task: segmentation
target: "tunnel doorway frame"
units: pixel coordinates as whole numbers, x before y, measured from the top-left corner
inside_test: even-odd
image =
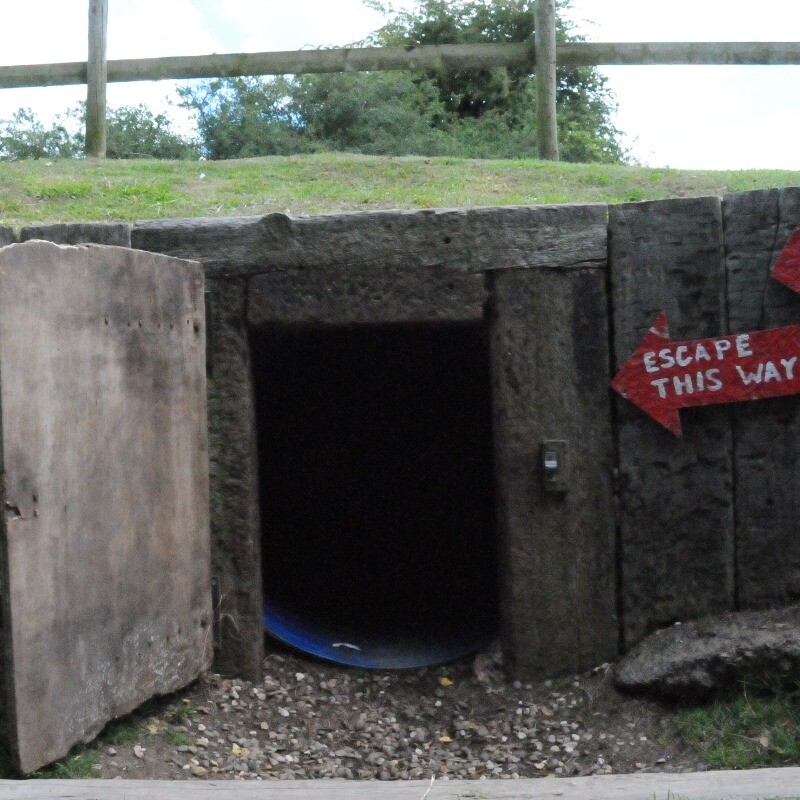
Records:
[[[348,263],[263,272],[240,279],[211,279],[213,325],[211,394],[212,496],[216,486],[218,501],[212,505],[212,529],[219,602],[216,668],[222,672],[256,680],[261,673],[264,650],[256,413],[250,347],[253,332],[263,326],[306,325],[310,326],[463,323],[486,325],[488,330],[492,401],[492,444],[500,604],[500,635],[507,672],[515,677],[530,679],[574,673],[616,657],[619,646],[616,597],[616,555],[611,476],[612,455],[607,376],[609,363],[604,269],[410,269],[406,264],[378,266],[367,239],[348,252]],[[541,445],[544,439],[561,439],[573,444],[569,454],[572,486],[568,493],[550,494],[543,488]],[[566,380],[553,380],[555,353]],[[230,440],[239,448],[230,452]]]
[[[205,265],[212,312],[209,395],[213,573],[217,584],[216,670],[246,679],[260,680],[264,653],[259,496],[254,397],[250,357],[250,330],[265,324],[312,324],[477,322],[489,326],[496,525],[500,572],[500,631],[506,671],[515,678],[529,680],[577,672],[615,658],[620,650],[617,616],[617,557],[612,472],[614,455],[609,397],[609,328],[606,207],[599,205],[360,213],[291,218],[281,214],[229,220],[205,220],[138,228],[141,247],[200,255]],[[542,442],[551,438],[567,442],[569,492],[549,493],[543,488]]]

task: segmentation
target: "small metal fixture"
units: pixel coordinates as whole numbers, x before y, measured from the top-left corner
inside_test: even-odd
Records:
[[[564,440],[543,440],[541,450],[541,462],[544,490],[551,493],[566,493],[568,489],[568,442]]]

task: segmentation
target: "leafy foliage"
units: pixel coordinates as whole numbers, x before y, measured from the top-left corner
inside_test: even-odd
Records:
[[[155,114],[143,105],[114,108],[107,110],[107,157],[112,158],[131,158],[144,157],[162,159],[176,159],[197,158],[199,154],[198,146],[173,130],[171,122],[165,114]],[[0,122],[0,159],[6,160],[70,158],[83,155],[84,149],[85,103],[57,118],[50,128],[46,128],[31,109],[19,109],[10,120]]]
[[[380,46],[426,45],[532,41],[534,30],[533,3],[525,0],[419,0],[414,10],[394,11],[391,5],[377,0],[366,0],[366,4],[384,15],[388,23],[369,37],[369,44]],[[493,69],[472,69],[430,73],[437,86],[440,98],[448,112],[456,114],[459,118],[480,116],[491,111],[512,116],[529,105],[531,99],[528,89],[529,75],[527,69],[502,67]]]
[[[181,105],[195,112],[204,154],[213,159],[308,152],[330,149],[371,154],[400,155],[447,155],[469,157],[528,157],[536,155],[535,83],[529,68],[501,68],[419,73],[377,73],[308,75],[294,78],[217,80],[180,88]],[[386,24],[362,43],[374,46],[396,46],[531,41],[534,30],[533,4],[528,0],[419,0],[411,10],[397,11],[380,0],[364,0],[385,16]],[[610,117],[614,106],[604,78],[593,68],[559,70],[557,97],[563,160],[621,163],[626,159]],[[559,21],[558,35],[563,41],[571,38],[567,27]]]
[[[155,114],[142,104],[138,106],[125,106],[109,110],[107,114],[107,158],[124,158],[147,157],[161,159],[196,159],[199,154],[197,145],[174,131],[170,120],[163,114]]]
[[[28,108],[20,108],[13,116],[11,120],[0,121],[0,160],[13,160],[73,157],[81,152],[82,146],[59,119],[48,128],[44,126],[32,110]]]
[[[266,155],[278,155],[311,151],[317,148],[303,134],[303,128],[296,114],[292,97],[295,84],[284,77],[269,81],[242,77],[223,80],[219,79],[177,88],[182,107],[192,110],[196,116],[198,130],[205,154],[211,159],[238,158]]]
[[[397,12],[380,0],[366,0],[368,5],[384,14],[389,22],[372,36],[369,43],[385,46],[533,41],[535,30],[533,3],[528,0],[418,0],[414,10]],[[535,154],[536,129],[535,114],[536,99],[534,78],[529,68],[494,68],[431,73],[444,107],[462,121],[494,113],[505,124],[506,130],[498,131],[499,141],[505,145],[502,155],[530,156]],[[593,67],[558,69],[557,78],[557,108],[562,159],[568,161],[619,163],[626,159],[618,140],[619,132],[611,122],[610,116],[615,106],[605,78]],[[569,32],[563,13],[557,19],[557,40],[562,42],[579,40]],[[559,9],[562,13],[569,8],[569,0],[561,0]]]
[[[406,155],[413,154],[437,154],[445,151],[447,136],[440,126],[444,116],[444,110],[438,100],[435,86],[429,81],[414,81],[409,74],[400,72],[381,73],[339,74],[307,76],[297,82],[293,97],[298,120],[302,121],[305,136],[328,150],[378,154]]]
[[[212,159],[298,154],[330,150],[379,155],[436,155],[481,158],[522,158],[536,156],[536,84],[528,67],[452,70],[448,71],[325,74],[271,79],[237,78],[196,83],[179,88],[180,105],[195,113],[199,137],[196,143],[175,132],[168,117],[138,105],[108,110],[108,158],[194,159],[201,153]],[[391,46],[531,41],[534,31],[533,0],[417,0],[413,9],[398,11],[382,0],[364,0],[384,15],[386,23],[361,44]],[[604,78],[593,68],[559,69],[557,95],[561,156],[566,161],[621,163],[626,159],[610,117],[614,106]],[[70,158],[83,153],[83,134],[69,129],[84,125],[85,107],[79,107],[46,128],[30,109],[20,109],[11,120],[0,122],[0,159]],[[569,41],[570,33],[562,18],[558,24],[558,38]]]

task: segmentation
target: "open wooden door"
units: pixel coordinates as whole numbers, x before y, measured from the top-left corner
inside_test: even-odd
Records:
[[[66,247],[35,241],[0,249],[0,411],[4,509],[0,542],[0,597],[2,601],[2,701],[6,743],[18,769],[26,774],[66,754],[73,744],[93,738],[109,720],[128,712],[152,696],[180,689],[210,665],[212,641],[210,586],[203,276],[199,264],[122,248],[98,246]]]

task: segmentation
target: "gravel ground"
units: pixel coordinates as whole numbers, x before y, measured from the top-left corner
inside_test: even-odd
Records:
[[[99,778],[272,779],[344,778],[348,779],[505,778],[598,774],[616,772],[701,770],[705,765],[680,741],[667,710],[654,703],[621,695],[613,689],[609,665],[567,680],[536,685],[504,682],[498,653],[491,652],[441,667],[404,672],[369,671],[342,667],[283,651],[267,656],[263,681],[256,684],[207,675],[179,695],[151,704],[147,709],[115,725],[100,738],[95,773]]]

